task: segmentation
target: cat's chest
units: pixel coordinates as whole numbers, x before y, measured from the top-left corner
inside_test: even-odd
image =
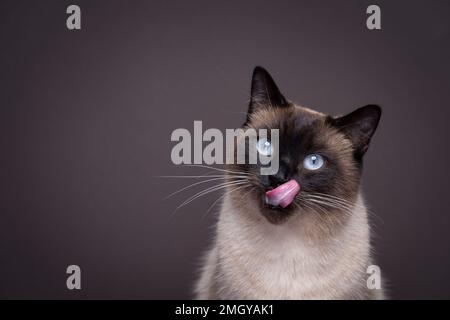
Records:
[[[262,223],[250,223],[243,219],[244,214],[236,214],[232,211],[223,211],[218,228],[218,235],[217,239],[220,271],[218,275],[221,282],[220,286],[228,295],[224,298],[269,299],[325,299],[342,298],[361,288],[366,284],[362,279],[366,269],[369,257],[368,235],[366,222],[353,219],[349,221],[345,228],[341,232],[325,237],[312,237],[305,220],[299,220],[298,224],[291,223],[276,226]]]
[[[257,254],[245,253],[239,254],[239,258],[224,263],[233,267],[227,268],[224,277],[231,284],[233,291],[241,297],[252,299],[332,299],[343,296],[347,291],[352,289],[357,279],[352,279],[356,269],[354,265],[343,266],[338,263],[334,264],[325,260],[320,261],[318,257],[311,257],[307,260],[303,252],[292,253],[279,256],[272,256],[265,254]]]
[[[277,257],[268,258],[267,255],[262,255],[254,265],[254,275],[258,280],[258,284],[260,287],[259,293],[263,299],[265,295],[270,296],[275,296],[282,299],[294,299],[304,296],[319,284],[313,280],[321,278],[312,275],[316,273],[310,262],[308,263],[303,254],[299,252],[298,254],[292,253]]]
[[[329,276],[334,272],[326,268],[327,263],[323,264],[323,259],[315,249],[307,249],[293,241],[281,246],[271,246],[263,243],[242,247],[230,245],[221,254],[221,264],[226,266],[224,277],[232,283],[235,290],[241,295],[249,298],[264,299],[272,298],[281,299],[290,299],[313,298],[317,295],[322,297],[327,293],[321,292],[321,288],[328,286]]]

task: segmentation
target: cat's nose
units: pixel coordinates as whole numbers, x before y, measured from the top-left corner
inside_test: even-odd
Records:
[[[277,174],[269,176],[269,180],[271,187],[275,188],[282,184],[283,184],[289,181],[290,179],[290,178],[285,170],[282,170],[280,169]]]

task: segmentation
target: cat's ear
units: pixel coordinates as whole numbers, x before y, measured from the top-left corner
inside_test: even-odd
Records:
[[[338,128],[342,132],[352,141],[355,149],[355,156],[360,159],[367,151],[372,136],[377,128],[382,112],[380,107],[376,105],[367,105],[356,110],[347,115],[335,118],[332,121],[334,126]]]
[[[255,111],[258,107],[263,106],[282,107],[288,105],[288,101],[285,98],[281,93],[272,77],[263,67],[257,66],[253,71],[251,87],[251,97],[249,106],[248,115]]]

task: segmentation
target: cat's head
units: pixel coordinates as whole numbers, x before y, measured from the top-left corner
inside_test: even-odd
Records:
[[[232,169],[246,175],[248,183],[248,196],[270,222],[281,223],[292,215],[313,210],[317,213],[327,214],[340,208],[347,212],[358,196],[363,157],[367,150],[372,136],[376,130],[381,114],[380,106],[373,105],[364,106],[346,115],[335,117],[295,105],[283,96],[272,78],[266,70],[257,66],[252,74],[251,97],[246,121],[242,128],[267,129],[279,129],[279,168],[277,174],[263,175],[258,164],[235,164]],[[292,186],[292,184],[300,187],[300,191],[284,206],[270,204],[267,197],[268,193],[281,185]],[[257,146],[247,146],[247,148],[257,148]]]

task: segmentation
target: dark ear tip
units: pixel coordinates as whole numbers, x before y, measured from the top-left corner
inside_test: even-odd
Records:
[[[382,113],[382,109],[379,105],[371,104],[360,108],[359,110],[363,112],[361,113],[366,115],[365,116],[373,120],[377,125],[380,120]]]
[[[368,105],[367,105],[364,107],[362,107],[368,110],[368,111],[376,115],[377,115],[378,118],[381,117],[382,112],[382,108],[378,105],[372,104]]]
[[[257,67],[256,65],[253,71],[253,76],[257,75],[258,74],[268,74],[268,71],[264,68],[263,67],[258,65]]]

